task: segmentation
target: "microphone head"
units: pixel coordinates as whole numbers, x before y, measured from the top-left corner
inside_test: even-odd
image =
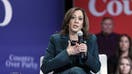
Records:
[[[83,36],[83,32],[82,31],[78,31],[77,34],[79,36]]]

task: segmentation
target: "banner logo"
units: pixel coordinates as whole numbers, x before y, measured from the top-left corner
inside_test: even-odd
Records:
[[[2,4],[3,3],[5,10],[5,16],[3,22],[0,22],[0,27],[2,27],[7,26],[10,22],[12,18],[13,13],[11,4],[10,4],[9,0],[1,0]]]
[[[121,0],[123,1],[117,0],[110,0],[106,6],[106,8],[101,11],[98,11],[96,7],[97,0],[90,0],[88,6],[88,8],[91,14],[95,16],[99,16],[97,17],[102,16],[103,16],[107,13],[113,16],[119,16],[123,11],[125,15],[132,15],[132,10],[130,10],[130,3],[132,0]],[[102,4],[107,2],[107,0],[102,0],[103,3]],[[116,5],[116,11],[114,11],[114,5]]]

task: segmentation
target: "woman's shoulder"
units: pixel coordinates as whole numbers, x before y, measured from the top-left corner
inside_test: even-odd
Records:
[[[61,34],[57,33],[53,34],[52,33],[51,38],[57,39],[60,39],[61,38]]]
[[[51,37],[60,37],[62,35],[58,33],[54,33],[56,34],[52,34]]]
[[[58,33],[56,33],[50,36],[52,37],[49,37],[58,41],[64,39],[68,39],[68,35],[67,34],[65,35]]]
[[[88,36],[88,40],[92,41],[96,41],[97,39],[97,38],[95,34],[91,34],[91,32]]]

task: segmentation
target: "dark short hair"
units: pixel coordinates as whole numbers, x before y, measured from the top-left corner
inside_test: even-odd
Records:
[[[107,20],[112,20],[113,24],[114,22],[114,21],[112,17],[103,17],[101,23],[101,24],[105,23],[103,22]]]

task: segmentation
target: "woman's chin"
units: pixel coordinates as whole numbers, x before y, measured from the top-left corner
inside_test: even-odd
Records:
[[[81,30],[77,29],[73,29],[72,31],[76,33]]]
[[[75,31],[71,31],[74,33],[77,33],[78,31],[79,30]]]

